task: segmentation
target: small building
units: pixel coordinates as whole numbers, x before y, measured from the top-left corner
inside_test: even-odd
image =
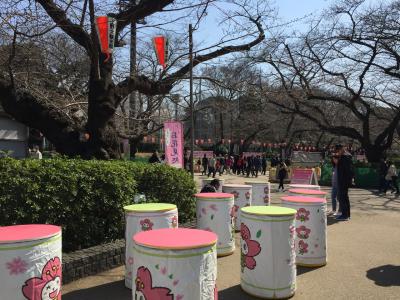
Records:
[[[0,151],[1,151],[9,152],[11,157],[20,158],[24,158],[28,156],[28,127],[23,124],[16,121],[7,114],[6,115],[0,103]],[[0,157],[2,153],[0,152]]]

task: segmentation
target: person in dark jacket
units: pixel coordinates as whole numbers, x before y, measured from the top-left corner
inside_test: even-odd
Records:
[[[266,175],[267,163],[266,157],[265,154],[262,156],[262,170],[261,174],[264,175]]]
[[[157,151],[155,151],[149,159],[148,162],[151,163],[161,163],[161,161],[158,155]]]
[[[282,187],[282,193],[284,190],[284,179],[286,178],[287,174],[287,169],[286,165],[282,162],[281,162],[279,167],[278,174],[279,183],[278,192]]]
[[[208,161],[208,159],[205,153],[202,159],[202,164],[203,168],[202,175],[206,175],[207,173]]]
[[[208,184],[207,184],[201,189],[200,193],[213,193],[217,192],[220,186],[220,181],[218,179],[214,179]]]
[[[337,178],[338,194],[338,198],[341,210],[342,215],[337,217],[336,220],[341,221],[348,221],[350,218],[350,203],[348,193],[348,191],[352,183],[353,176],[352,161],[352,157],[345,149],[342,145],[336,145],[335,148],[337,157],[339,157],[337,165]]]

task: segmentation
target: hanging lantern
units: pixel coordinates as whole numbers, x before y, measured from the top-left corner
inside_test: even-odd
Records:
[[[104,60],[105,64],[110,58],[114,48],[117,21],[114,18],[106,16],[100,16],[95,18],[96,28],[99,40],[102,53],[106,55],[106,59]]]
[[[200,139],[200,144],[203,144],[204,142],[204,140],[202,139]]]
[[[244,140],[242,138],[241,140],[241,144],[244,144]]]
[[[211,144],[211,139],[208,139],[208,143]]]
[[[225,140],[226,139],[221,139],[222,144],[224,144]]]
[[[166,37],[162,36],[157,36],[153,38],[153,43],[156,54],[157,56],[159,66],[160,65],[165,69],[167,65],[168,51],[168,41]]]
[[[146,143],[148,139],[146,135],[144,138],[143,136],[143,141]]]
[[[151,139],[152,143],[155,143],[156,139],[157,138],[153,137]]]
[[[195,142],[196,146],[198,143],[198,139],[196,139]]]

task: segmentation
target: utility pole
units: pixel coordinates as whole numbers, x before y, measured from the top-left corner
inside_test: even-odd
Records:
[[[189,156],[190,171],[193,179],[194,177],[193,155],[194,153],[194,114],[193,93],[193,31],[192,24],[189,24],[189,61],[190,83],[190,122],[191,126],[190,131],[190,158]]]

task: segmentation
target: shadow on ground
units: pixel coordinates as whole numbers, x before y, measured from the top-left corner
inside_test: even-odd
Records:
[[[236,285],[218,292],[218,299],[221,300],[253,300],[260,299],[251,296],[247,294],[241,289],[240,285]]]
[[[92,299],[101,300],[108,300],[112,299],[117,300],[132,300],[132,294],[131,290],[130,290],[125,287],[124,280],[120,280],[122,281],[118,281],[102,285],[92,287],[92,288],[83,289],[71,292],[68,293],[62,296],[62,300],[94,300]]]
[[[373,281],[376,285],[385,287],[394,286],[400,286],[400,266],[388,265],[383,265],[385,266],[381,266],[368,270],[366,274],[367,278],[368,278]]]

